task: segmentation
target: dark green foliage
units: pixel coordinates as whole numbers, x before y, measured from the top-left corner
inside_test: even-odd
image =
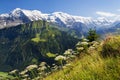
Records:
[[[99,35],[97,34],[95,29],[89,29],[88,33],[87,38],[90,42],[95,41],[98,39]]]
[[[77,42],[79,40],[72,37],[65,32],[59,30],[55,28],[48,23],[44,21],[35,21],[37,22],[33,22],[26,24],[20,25],[15,27],[7,28],[0,30],[0,65],[5,66],[9,66],[13,68],[17,68],[21,69],[33,63],[35,63],[43,61],[51,64],[52,63],[54,62],[54,59],[48,58],[45,54],[49,52],[57,54],[56,53],[62,54],[65,50],[67,50],[69,48],[74,48],[74,47]],[[4,68],[6,69],[2,69],[2,71],[6,71],[11,70],[11,69],[12,68],[8,69]],[[1,71],[1,67],[0,69]]]

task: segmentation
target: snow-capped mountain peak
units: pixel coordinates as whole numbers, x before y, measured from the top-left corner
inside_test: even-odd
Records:
[[[9,17],[9,14],[5,13],[7,14],[1,14],[0,17]]]
[[[21,8],[17,8],[15,9],[10,13],[15,13],[19,11],[23,11],[22,10]]]
[[[28,10],[17,8],[15,9],[11,12],[12,17],[13,16],[18,17],[22,17],[24,15],[30,19],[31,21],[38,20],[39,20],[39,16],[41,15],[41,12],[37,10],[32,10],[34,11]]]
[[[6,26],[12,26],[20,24],[25,23],[32,21],[41,20],[45,20],[51,22],[53,22],[59,25],[60,26],[73,28],[77,27],[81,27],[81,24],[84,24],[84,27],[88,27],[88,28],[92,27],[96,27],[98,28],[102,27],[109,26],[114,23],[114,21],[107,19],[103,17],[100,17],[96,19],[89,17],[76,16],[70,15],[66,13],[62,12],[56,12],[49,14],[45,14],[38,10],[28,10],[17,8],[15,9],[9,13],[7,14],[1,14],[0,17],[0,27],[3,28]]]
[[[53,14],[49,17],[51,18],[52,16],[52,20],[54,17],[54,21],[58,23],[59,20],[59,22],[62,21],[60,22],[66,25],[69,25],[70,21],[72,24],[74,21],[73,16],[70,15],[66,13],[60,12],[56,12],[52,13]]]
[[[18,8],[15,9],[9,14],[14,17],[19,17],[23,15],[24,14],[22,9]]]

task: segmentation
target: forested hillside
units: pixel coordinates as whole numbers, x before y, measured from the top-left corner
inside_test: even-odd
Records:
[[[75,44],[77,43],[78,39],[76,39],[66,33],[67,32],[61,31],[55,28],[48,23],[44,21],[35,21],[37,22],[33,22],[25,24],[23,24],[18,26],[2,29],[0,31],[0,66],[0,70],[4,71],[8,71],[14,68],[22,69],[23,68],[28,65],[35,63],[37,64],[39,62],[44,61],[49,63],[50,64],[54,62],[54,59],[50,58],[45,54],[50,53],[52,53],[56,55],[61,54],[67,49],[72,48],[74,48]]]

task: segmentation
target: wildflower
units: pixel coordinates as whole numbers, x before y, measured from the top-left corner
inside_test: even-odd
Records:
[[[14,74],[19,71],[16,69],[14,70],[8,73],[12,74]]]
[[[34,79],[32,80],[40,80],[40,77],[39,76]]]
[[[81,42],[81,45],[88,45],[88,42]]]
[[[79,42],[75,45],[78,46],[82,45],[81,44],[81,42]]]
[[[66,66],[70,66],[72,64],[68,63],[70,64],[66,64]]]
[[[38,67],[37,65],[30,65],[25,69],[30,70],[34,69]]]
[[[74,55],[78,55],[79,53],[80,52],[75,52]]]
[[[77,47],[77,50],[81,51],[85,49],[82,47]]]
[[[83,40],[84,42],[88,42],[89,40],[85,38]]]
[[[93,41],[92,43],[94,47],[100,44],[96,41]]]
[[[48,63],[45,62],[41,62],[39,66],[44,66]]]
[[[64,55],[71,55],[73,52],[73,50],[71,49],[69,49],[65,51]]]
[[[27,73],[29,71],[26,69],[23,71],[19,73],[22,75],[23,75]]]
[[[65,59],[67,58],[61,55],[58,56],[54,59],[57,61],[63,60],[67,60]]]
[[[21,76],[25,78],[26,78],[30,76],[27,74],[25,75]]]
[[[58,68],[58,66],[56,64],[55,66],[51,68],[54,70],[57,70]]]
[[[65,51],[64,55],[70,55],[71,53],[69,51]]]
[[[40,75],[42,75],[42,73],[37,73]]]
[[[90,45],[89,50],[95,50],[95,47],[91,46]]]
[[[68,57],[72,58],[76,58],[75,57],[74,55],[72,55]]]
[[[43,67],[38,68],[38,70],[43,71],[47,69],[47,67],[45,66],[41,66]]]
[[[55,64],[51,64],[54,66],[55,66]]]
[[[92,41],[92,44],[96,43],[100,44],[96,41]]]

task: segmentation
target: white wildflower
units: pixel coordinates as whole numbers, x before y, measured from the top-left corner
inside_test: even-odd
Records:
[[[26,69],[23,71],[19,73],[22,75],[23,75],[27,73],[29,71]]]
[[[69,63],[67,64],[65,65],[67,66],[71,66],[71,64]]]
[[[45,66],[41,66],[43,67],[38,68],[38,70],[43,71],[47,69],[47,67]]]
[[[71,51],[67,50],[68,51],[65,51],[64,55],[71,55],[72,54]]]
[[[89,40],[85,38],[84,37],[83,41],[88,42]]]
[[[57,61],[63,60],[67,60],[65,59],[67,58],[61,55],[58,56],[54,59]]]
[[[37,65],[30,65],[25,69],[30,70],[34,69],[38,67]]]
[[[77,47],[77,50],[81,51],[85,49],[82,47]]]
[[[54,66],[55,66],[55,64],[51,64]]]
[[[75,58],[77,56],[72,55],[68,57],[72,58]]]
[[[89,50],[95,50],[95,47],[91,46],[90,45]]]
[[[29,76],[28,74],[27,74],[25,75],[21,76],[25,78]]]
[[[19,71],[16,69],[14,71],[13,69],[10,73],[9,71],[10,74],[14,74]]]
[[[92,43],[94,47],[100,44],[98,43],[100,42],[95,41],[92,42]]]
[[[45,62],[41,62],[39,66],[44,66],[48,63]]]
[[[77,46],[81,45],[81,42],[79,42],[75,45]]]
[[[40,77],[39,76],[34,79],[32,80],[40,80]]]
[[[81,42],[81,45],[88,45],[88,42]]]

